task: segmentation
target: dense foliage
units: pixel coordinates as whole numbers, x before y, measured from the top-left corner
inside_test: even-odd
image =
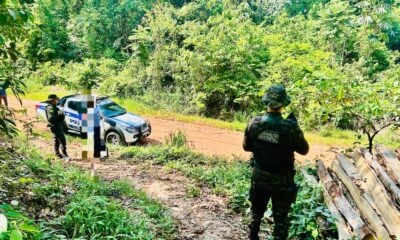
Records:
[[[0,81],[3,88],[10,88],[16,97],[20,100],[19,96],[24,93],[23,89],[25,85],[21,79],[21,71],[19,71],[18,66],[16,62],[20,56],[20,53],[18,49],[18,45],[27,36],[28,28],[32,20],[32,15],[29,8],[30,0],[12,1],[14,0],[0,0]],[[13,112],[0,105],[0,134],[6,134],[13,137],[16,133],[15,123],[13,119]]]
[[[259,98],[271,83],[283,83],[294,99],[289,110],[297,113],[306,127],[314,129],[329,123],[341,128],[362,130],[372,139],[381,129],[398,122],[400,100],[399,96],[400,34],[400,2],[393,0],[365,0],[361,1],[323,0],[292,1],[284,0],[258,0],[246,1],[224,0],[170,1],[123,1],[106,0],[90,1],[68,0],[39,0],[33,4],[31,10],[35,19],[35,26],[24,23],[24,19],[32,15],[11,6],[16,1],[2,0],[1,10],[7,24],[12,24],[14,33],[1,28],[1,39],[5,39],[26,34],[26,27],[30,25],[28,40],[16,45],[24,54],[18,69],[29,69],[31,76],[27,81],[35,81],[44,84],[61,84],[71,89],[80,90],[84,85],[97,86],[101,93],[123,97],[134,98],[149,105],[186,113],[192,113],[229,120],[245,120],[249,115],[261,112],[263,108]],[[3,53],[6,46],[0,41]]]

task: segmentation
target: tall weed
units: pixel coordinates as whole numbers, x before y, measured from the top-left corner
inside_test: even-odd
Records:
[[[164,142],[164,144],[168,146],[179,147],[187,147],[188,145],[188,141],[186,135],[186,134],[183,130],[179,130],[175,132],[171,132],[165,137]]]

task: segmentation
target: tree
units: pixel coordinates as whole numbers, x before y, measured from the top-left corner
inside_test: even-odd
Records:
[[[17,50],[17,43],[26,37],[29,25],[32,21],[33,18],[28,7],[29,1],[0,0],[0,80],[5,81],[10,87],[17,98],[21,103],[20,94],[23,94],[23,89],[24,85],[22,81],[16,77],[15,70],[16,72],[15,63],[18,59],[19,53]],[[10,136],[16,134],[15,122],[13,120],[13,112],[8,109],[0,108],[0,132]]]
[[[31,31],[27,44],[24,46],[27,59],[30,61],[34,69],[36,68],[36,64],[57,59],[68,61],[79,58],[75,48],[71,41],[67,30],[68,22],[70,16],[68,11],[69,1],[63,0],[39,0],[36,4],[37,7],[35,11],[36,21],[36,26]]]
[[[118,59],[125,59],[127,51],[128,38],[131,34],[132,29],[136,28],[146,11],[152,7],[154,1],[142,0],[106,0],[96,1],[90,0],[85,3],[78,13],[72,12],[68,27],[70,36],[81,51],[84,57],[93,58],[106,57]]]
[[[193,96],[193,101],[197,101],[205,107],[204,113],[209,116],[220,117],[223,112],[232,112],[236,110],[243,110],[251,105],[258,96],[258,81],[269,59],[268,48],[263,40],[264,28],[253,23],[248,13],[248,5],[244,3],[239,5],[227,2],[222,5],[221,13],[210,9],[221,9],[221,4],[217,1],[214,5],[210,4],[206,6],[196,3],[188,4],[179,10],[168,4],[160,4],[145,16],[143,23],[136,31],[132,39],[132,48],[134,52],[134,58],[140,58],[146,65],[147,79],[160,90],[173,88]],[[203,21],[192,21],[193,16],[202,16]]]
[[[349,81],[339,89],[338,100],[343,107],[343,111],[347,112],[357,120],[356,126],[363,133],[367,135],[368,139],[368,147],[370,152],[372,152],[373,142],[378,133],[394,124],[400,124],[400,81],[399,83],[400,75],[399,68],[382,73],[379,80],[373,83],[371,83],[361,78],[355,79],[353,74],[353,81]]]

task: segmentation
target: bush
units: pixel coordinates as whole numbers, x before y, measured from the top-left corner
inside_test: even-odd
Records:
[[[187,147],[188,142],[187,139],[185,132],[183,130],[179,130],[176,132],[171,132],[166,136],[164,141],[165,145],[167,145],[173,147]]]
[[[66,207],[67,213],[61,220],[62,229],[68,238],[86,237],[91,239],[102,238],[131,239],[154,239],[144,221],[140,216],[131,214],[124,210],[122,206],[114,200],[101,196],[76,196],[70,204]]]

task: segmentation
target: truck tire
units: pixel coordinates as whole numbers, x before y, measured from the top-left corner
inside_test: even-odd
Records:
[[[124,141],[120,134],[114,131],[108,131],[105,138],[106,144],[119,145],[124,145]]]

